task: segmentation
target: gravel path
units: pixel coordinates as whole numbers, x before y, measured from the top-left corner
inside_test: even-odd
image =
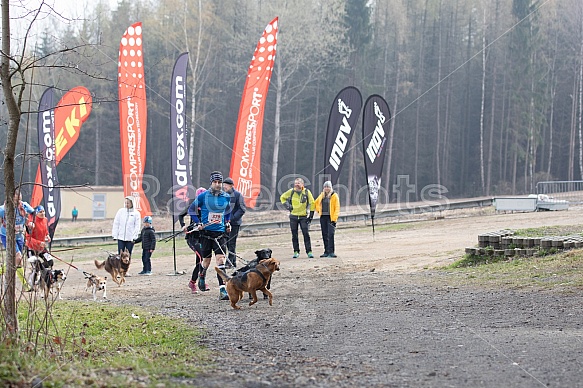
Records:
[[[581,311],[583,297],[580,292],[561,293],[535,290],[489,289],[467,285],[452,287],[449,278],[455,275],[435,267],[462,257],[464,247],[476,245],[478,233],[510,228],[574,224],[583,209],[573,208],[566,212],[530,213],[458,218],[416,223],[413,228],[379,230],[373,242],[367,229],[339,229],[337,259],[289,259],[289,235],[241,239],[242,254],[249,259],[253,248],[270,247],[283,264],[273,280],[274,305],[270,307],[263,299],[252,308],[243,303],[241,311],[233,311],[228,302],[219,301],[215,280],[211,280],[212,291],[192,296],[186,286],[189,276],[173,276],[129,277],[124,288],[111,287],[108,294],[113,302],[153,308],[206,329],[202,343],[208,347],[217,368],[187,384],[204,387],[238,386],[243,387],[354,387],[358,386],[419,387],[583,387],[580,375],[583,346]],[[73,298],[90,299],[72,285],[69,291]],[[160,259],[153,266],[170,268],[171,258]],[[191,270],[188,258],[180,258],[179,268]]]

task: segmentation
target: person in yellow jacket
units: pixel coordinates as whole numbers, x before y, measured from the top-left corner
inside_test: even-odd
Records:
[[[319,257],[327,257],[334,258],[338,256],[335,253],[335,248],[334,237],[336,228],[336,224],[339,216],[340,208],[340,204],[339,195],[333,190],[331,181],[326,181],[323,185],[323,190],[315,201],[315,209],[320,215],[320,222],[324,247],[324,253]]]
[[[301,227],[306,251],[308,258],[313,258],[311,243],[309,232],[309,225],[312,221],[315,208],[314,199],[310,190],[304,187],[304,182],[302,178],[296,178],[294,182],[294,188],[283,193],[280,197],[281,202],[290,213],[290,227],[292,234],[292,243],[294,251],[293,258],[298,258],[300,253],[298,234],[298,226]]]

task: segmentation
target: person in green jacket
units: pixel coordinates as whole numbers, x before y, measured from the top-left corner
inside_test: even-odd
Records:
[[[287,191],[280,196],[280,201],[290,213],[290,226],[292,234],[292,242],[294,251],[293,258],[298,258],[300,253],[298,234],[298,226],[301,228],[305,247],[308,258],[313,258],[314,256],[312,252],[311,243],[309,232],[309,226],[313,218],[315,207],[314,197],[309,189],[305,188],[303,178],[296,178],[294,182],[294,188]]]

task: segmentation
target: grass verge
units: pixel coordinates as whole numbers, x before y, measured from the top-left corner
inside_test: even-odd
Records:
[[[519,289],[524,288],[533,288],[569,292],[583,289],[583,250],[574,250],[568,252],[539,257],[527,257],[513,258],[512,260],[498,261],[482,265],[467,267],[458,267],[455,263],[445,268],[453,275],[460,275],[448,278],[453,282],[449,285],[473,284],[486,287]]]
[[[208,362],[207,352],[196,344],[202,333],[180,321],[132,307],[120,307],[93,303],[61,302],[52,305],[49,313],[30,308],[24,303],[19,303],[19,321],[21,325],[21,332],[32,333],[17,345],[4,342],[0,344],[0,386],[38,386],[49,387],[76,386],[152,386],[161,385],[168,387],[192,385],[193,379]]]

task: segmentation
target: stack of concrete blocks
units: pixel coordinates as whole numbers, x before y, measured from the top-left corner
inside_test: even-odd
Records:
[[[510,230],[502,230],[498,231],[478,235],[478,247],[465,248],[466,254],[481,256],[491,256],[504,257],[508,258],[518,256],[533,256],[539,251],[546,251],[544,252],[567,250],[577,248],[583,248],[583,236],[578,235],[566,236],[526,237],[518,236],[514,236],[514,232]]]

